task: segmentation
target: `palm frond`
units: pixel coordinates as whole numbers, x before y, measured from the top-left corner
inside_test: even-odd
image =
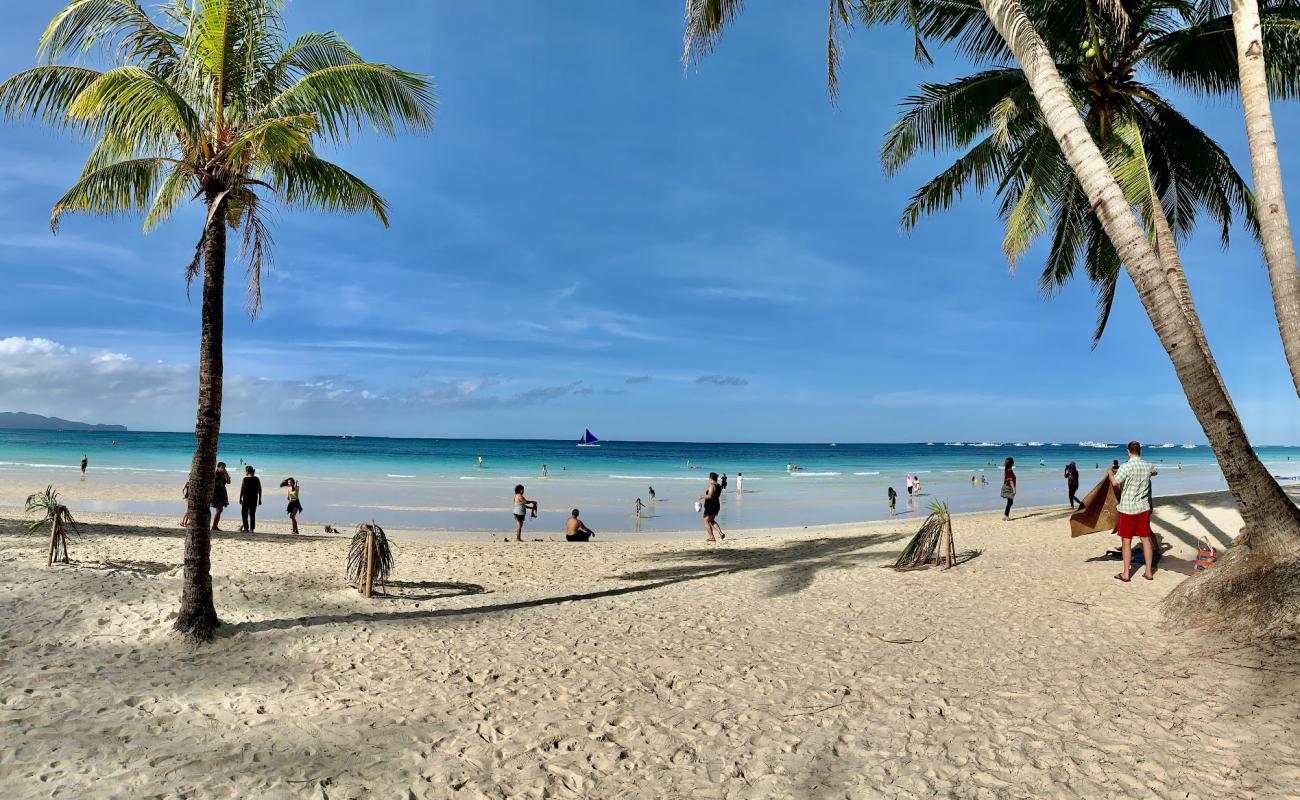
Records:
[[[1202,95],[1235,95],[1239,90],[1239,78],[1234,31],[1230,15],[1222,15],[1165,34],[1148,43],[1143,51],[1144,65],[1184,89]],[[1300,98],[1300,6],[1291,5],[1273,8],[1261,8],[1261,29],[1270,94],[1280,99]]]
[[[30,513],[34,512],[39,515],[35,520],[29,523],[27,529],[29,533],[35,533],[57,522],[62,526],[67,526],[75,531],[77,523],[67,506],[63,504],[58,490],[52,485],[48,485],[44,490],[32,494],[27,497],[25,503],[25,511]]]
[[[314,156],[299,156],[290,161],[270,165],[271,180],[279,200],[287,206],[313,208],[329,211],[373,213],[384,225],[388,226],[387,203],[375,190],[341,167]]]
[[[101,71],[77,66],[52,65],[38,67],[18,73],[0,85],[0,110],[7,119],[14,120],[28,118],[36,119],[53,127],[60,128],[68,124],[67,113],[76,98],[102,75]]]
[[[963,154],[949,167],[933,178],[914,193],[902,215],[901,224],[905,230],[911,230],[918,224],[921,216],[945,211],[961,198],[964,191],[968,187],[980,192],[1000,178],[1006,164],[1006,152],[994,135],[990,135]]]
[[[184,164],[173,164],[159,184],[156,192],[146,211],[143,226],[144,233],[148,233],[154,229],[162,222],[169,218],[175,209],[188,199],[196,197],[200,190],[199,182],[194,169]]]
[[[703,57],[711,53],[721,36],[723,29],[734,21],[743,4],[743,0],[685,0],[685,25],[683,37],[683,64],[688,67],[693,64],[698,64]]]
[[[359,524],[350,543],[346,564],[346,578],[351,585],[361,588],[365,577],[366,555],[368,544],[368,537],[374,536],[375,550],[372,571],[374,583],[382,587],[387,584],[394,567],[394,559],[391,545],[382,527],[372,523]]]
[[[66,54],[85,55],[99,47],[109,52],[117,61],[136,63],[162,71],[175,65],[181,37],[154,23],[136,0],[74,0],[53,18],[42,34],[38,47],[38,59],[48,63]]]
[[[69,118],[92,134],[107,135],[152,152],[174,145],[178,140],[187,153],[198,153],[206,146],[199,116],[180,93],[162,77],[140,67],[125,66],[109,70],[98,77],[78,95],[68,110]]]
[[[316,129],[316,117],[312,114],[301,114],[296,116],[263,120],[240,132],[226,148],[226,161],[231,171],[243,174],[254,164],[286,163],[301,155],[314,155],[311,146],[311,137]]]
[[[995,111],[1010,97],[1014,97],[1028,88],[1023,73],[1017,69],[995,69],[977,73],[947,84],[924,83],[919,88],[919,93],[908,97],[901,104],[905,110],[888,131],[881,149],[882,168],[887,175],[893,174],[922,150],[933,152],[945,149],[966,147],[993,124]]]
[[[384,64],[362,63],[330,66],[305,75],[271,101],[260,117],[292,117],[304,114],[315,114],[323,137],[333,141],[347,139],[353,129],[366,125],[379,132],[392,135],[399,130],[425,130],[432,127],[435,104],[430,80],[425,76],[403,71]]]
[[[147,210],[163,171],[171,162],[161,158],[141,158],[110,164],[83,177],[56,202],[51,213],[51,229],[57,232],[61,215],[79,212],[97,214],[138,213]]]

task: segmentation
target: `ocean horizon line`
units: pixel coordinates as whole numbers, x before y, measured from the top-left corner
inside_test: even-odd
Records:
[[[600,438],[602,444],[711,445],[739,445],[844,446],[903,445],[945,447],[1013,447],[1040,448],[1085,446],[1099,449],[1124,446],[1128,440],[1109,442],[1086,439],[1040,442],[1036,440],[1013,442],[978,438],[938,437],[933,440],[879,440],[875,441],[821,440],[772,440],[762,441],[666,439],[634,439]],[[280,433],[229,431],[222,430],[221,436],[294,437],[318,439],[361,439],[398,441],[493,442],[575,443],[580,439],[571,437],[560,438],[525,436],[516,437],[490,436],[401,436],[370,434],[317,433]],[[193,430],[129,429],[124,431],[83,430],[71,428],[17,428],[0,426],[0,431],[17,431],[55,433],[74,433],[109,437],[122,435],[145,434],[192,435]],[[1152,440],[1143,442],[1144,448],[1159,448],[1168,443],[1178,449],[1190,443],[1197,448],[1210,447],[1206,441],[1156,443]],[[1253,448],[1300,448],[1300,444],[1252,443]]]

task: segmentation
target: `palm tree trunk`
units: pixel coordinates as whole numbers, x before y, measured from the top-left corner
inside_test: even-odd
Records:
[[[1242,103],[1250,152],[1253,183],[1261,237],[1282,343],[1296,390],[1300,394],[1300,266],[1285,204],[1283,183],[1269,96],[1258,5],[1256,0],[1233,0],[1232,5]]]
[[[219,206],[210,212],[204,233],[199,380],[195,434],[196,443],[189,475],[189,501],[190,520],[186,535],[181,603],[174,629],[197,641],[209,641],[220,623],[215,610],[210,569],[210,507],[215,485],[215,469],[221,418],[223,371],[222,349],[224,304],[224,276],[226,241],[224,197],[209,194],[209,205],[215,200]]]
[[[1156,242],[1157,255],[1163,268],[1167,281],[1177,296],[1182,310],[1193,330],[1197,340],[1212,368],[1225,396],[1231,402],[1226,387],[1210,349],[1190,292],[1177,248],[1175,237],[1159,199],[1153,191],[1152,225]]]
[[[1214,452],[1229,487],[1250,530],[1255,548],[1276,555],[1300,555],[1300,512],[1281,489],[1254,452],[1226,391],[1217,379],[1213,359],[1203,350],[1174,289],[1170,286],[1145,231],[1133,213],[1099,148],[1088,132],[1042,40],[1016,0],[980,0],[985,11],[1018,60],[1045,117],[1136,288],[1141,301],[1173,365],[1191,407]]]

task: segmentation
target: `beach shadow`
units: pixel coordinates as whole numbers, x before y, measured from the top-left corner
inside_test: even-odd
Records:
[[[459,608],[400,611],[357,612],[224,624],[218,630],[217,637],[221,638],[242,632],[250,633],[343,623],[396,621],[401,622],[505,612],[612,597],[653,590],[689,580],[712,576],[704,574],[696,576],[667,579],[651,583],[594,591],[511,602]],[[713,574],[721,575],[722,570]]]
[[[225,624],[217,631],[219,636],[345,623],[394,621],[403,622],[507,612],[614,597],[650,591],[678,584],[748,571],[773,569],[777,580],[769,592],[772,597],[793,594],[807,587],[820,572],[888,561],[895,557],[892,553],[867,550],[876,546],[909,538],[913,533],[904,532],[895,534],[873,534],[851,537],[814,539],[764,547],[729,548],[724,544],[719,547],[664,552],[650,556],[649,561],[682,563],[626,573],[615,579],[634,583],[614,588],[509,602],[453,608],[350,612]],[[437,600],[483,593],[483,587],[473,584],[433,582],[392,582],[387,586],[398,589],[433,589],[430,599]],[[415,595],[391,593],[389,599],[426,599]]]
[[[153,576],[161,574],[177,568],[182,565],[148,561],[120,560],[110,560],[99,562],[89,562],[73,561],[71,565],[79,568],[104,571],[123,572],[142,576],[146,575]]]
[[[102,535],[184,540],[186,530],[178,525],[174,527],[153,527],[156,523],[152,520],[139,526],[133,526],[115,523],[97,523],[79,522],[71,540],[75,542],[77,536]],[[269,543],[310,542],[329,540],[349,540],[349,536],[320,535],[305,534],[301,535],[239,532],[231,529],[211,532],[212,547],[219,547],[222,541],[239,541]],[[0,518],[0,534],[25,533],[27,523],[19,518]]]
[[[375,592],[373,596],[379,598],[423,601],[489,593],[483,586],[471,583],[428,581],[389,581],[382,587],[382,591]]]
[[[668,565],[625,573],[617,579],[639,581],[686,580],[758,570],[773,570],[775,580],[768,593],[769,598],[798,593],[810,585],[822,571],[849,569],[861,565],[888,562],[894,555],[869,549],[881,544],[904,540],[915,534],[908,532],[894,534],[880,533],[848,537],[822,538],[787,542],[765,547],[728,548],[723,542],[719,547],[658,552],[645,559],[651,562],[678,562]]]

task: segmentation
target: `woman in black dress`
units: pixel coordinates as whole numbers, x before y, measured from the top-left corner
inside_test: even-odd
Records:
[[[709,482],[705,494],[701,496],[703,518],[709,542],[714,542],[725,538],[725,534],[715,519],[720,511],[720,503],[721,489],[716,472],[710,472],[708,478]],[[717,531],[717,539],[714,535],[715,526]]]
[[[223,511],[229,504],[227,486],[232,482],[224,462],[218,462],[216,470],[212,502],[214,512],[211,529],[219,532],[219,522]]]

